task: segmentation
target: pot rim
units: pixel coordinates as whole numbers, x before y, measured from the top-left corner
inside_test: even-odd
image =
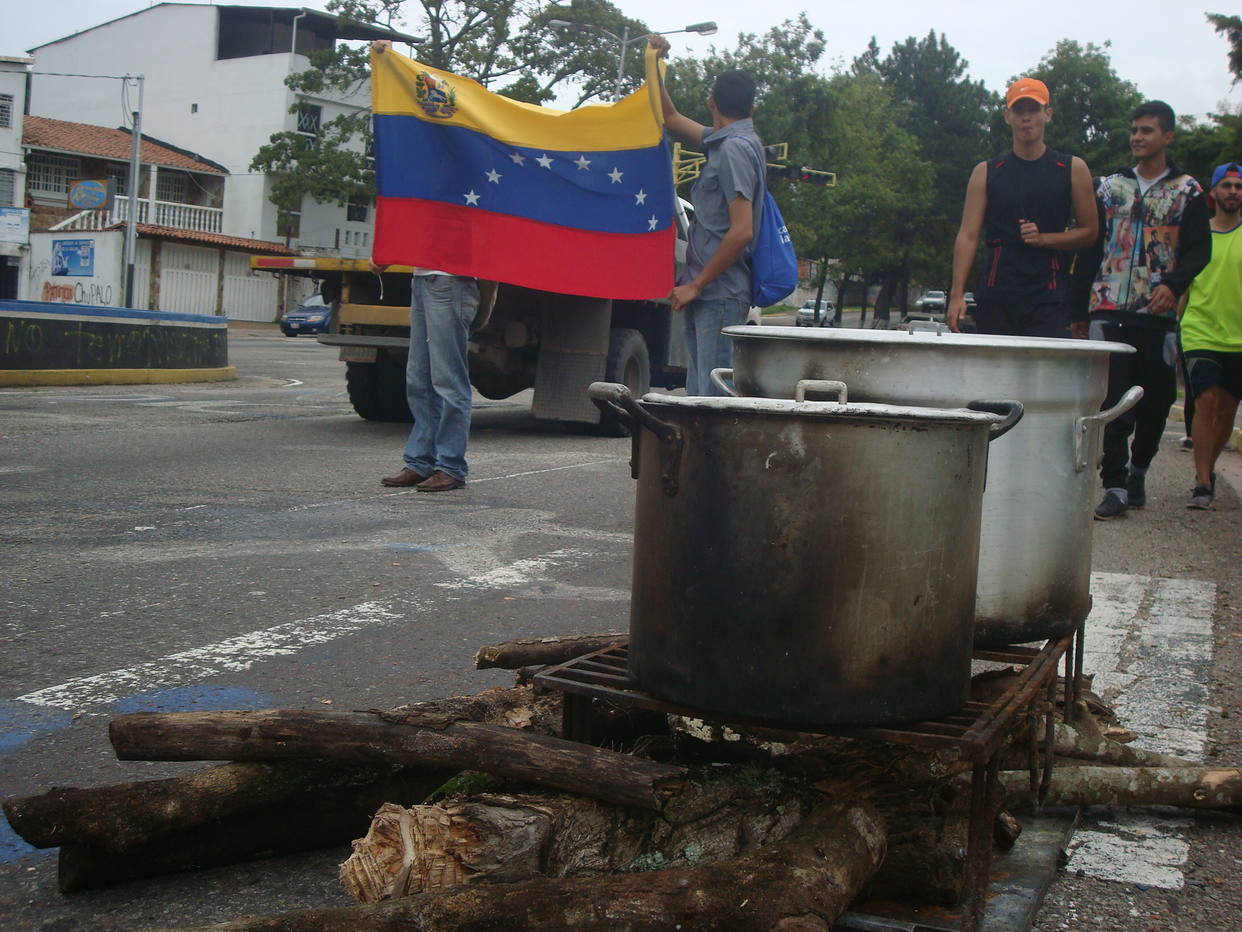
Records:
[[[945,332],[941,333],[925,330],[873,330],[857,328],[832,328],[822,329],[767,325],[759,326],[735,325],[724,328],[723,332],[734,339],[793,341],[807,343],[822,342],[879,344],[925,348],[944,348],[966,352],[972,349],[993,349],[1047,353],[1136,353],[1135,347],[1117,342],[1068,338],[1026,337]]]
[[[922,425],[933,424],[964,426],[990,426],[1004,420],[1000,415],[958,407],[942,408],[872,403],[825,401],[800,401],[755,397],[683,396],[649,392],[639,400],[643,405],[764,416],[789,416],[820,420],[887,421],[895,422],[916,421]]]

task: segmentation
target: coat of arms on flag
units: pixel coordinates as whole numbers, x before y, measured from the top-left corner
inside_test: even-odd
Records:
[[[510,100],[490,92],[477,83],[399,56],[390,49],[371,53],[377,187],[377,219],[373,257],[377,263],[413,265],[568,294],[632,299],[663,298],[672,287],[674,270],[673,183],[670,153],[664,140],[659,100],[653,92],[656,61],[648,55],[648,84],[619,102],[565,112]]]

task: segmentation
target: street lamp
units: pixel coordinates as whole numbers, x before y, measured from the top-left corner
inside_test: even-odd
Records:
[[[630,37],[628,24],[623,26],[623,33],[619,36],[599,25],[554,19],[546,23],[551,28],[592,31],[602,34],[618,42],[620,46],[618,72],[614,92],[614,100],[621,100],[626,54],[629,45],[645,41],[652,35],[664,35],[682,33],[694,33],[704,36],[714,35],[717,31],[717,24],[712,21],[693,24],[680,29],[666,30]]]

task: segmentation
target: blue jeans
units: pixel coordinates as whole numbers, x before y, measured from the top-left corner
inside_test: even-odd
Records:
[[[732,299],[698,299],[683,310],[688,357],[686,387],[687,396],[707,396],[720,394],[710,382],[710,371],[715,368],[728,368],[732,366],[732,339],[720,332],[724,327],[744,324],[749,308],[748,302]]]
[[[468,470],[465,458],[471,415],[471,392],[467,356],[469,329],[478,309],[479,291],[475,279],[448,275],[423,275],[412,278],[410,343],[406,375],[407,398],[414,422],[404,450],[404,464],[414,472],[427,476],[438,470],[462,480],[466,478]]]

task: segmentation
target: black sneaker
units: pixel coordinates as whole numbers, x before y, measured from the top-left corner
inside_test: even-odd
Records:
[[[1193,451],[1193,439],[1189,436],[1184,436],[1180,443],[1180,451],[1191,452]]]
[[[1130,473],[1127,478],[1126,486],[1127,492],[1127,507],[1139,509],[1144,507],[1146,502],[1145,483],[1145,475]]]
[[[1114,492],[1108,491],[1094,511],[1095,520],[1109,520],[1123,516],[1128,509],[1128,505]]]
[[[1188,508],[1202,510],[1207,510],[1211,509],[1214,498],[1214,491],[1211,485],[1196,485],[1192,491],[1190,500],[1187,505]]]

